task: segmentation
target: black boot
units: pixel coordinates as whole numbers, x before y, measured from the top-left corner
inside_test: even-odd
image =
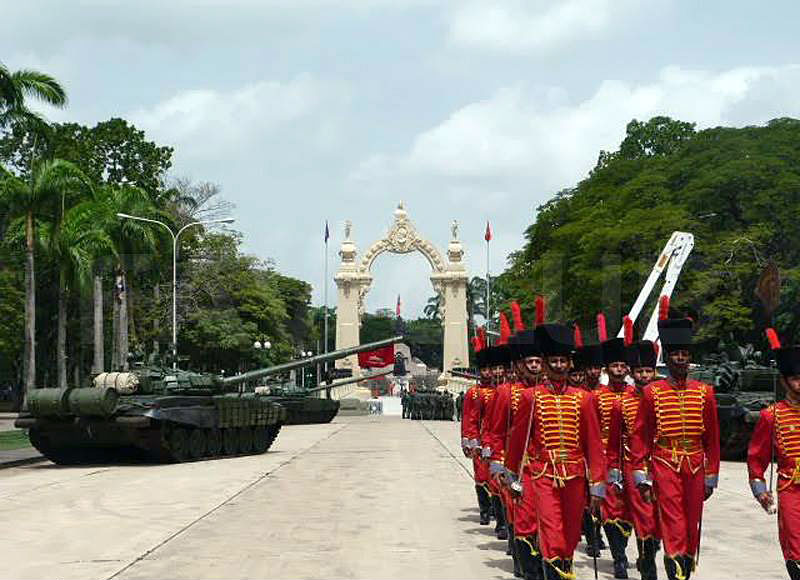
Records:
[[[640,546],[639,551],[639,557],[637,560],[637,569],[639,570],[642,580],[657,580],[657,568],[655,558],[658,545],[658,541],[654,538],[648,538],[644,540],[637,540],[637,544]]]
[[[622,531],[620,523],[607,523],[603,525],[608,539],[613,559],[614,567],[614,577],[620,579],[628,579],[627,571],[628,561],[625,553],[628,538]]]
[[[516,578],[523,578],[522,570],[520,565],[515,542],[513,528],[510,524],[508,527],[509,535],[507,542],[507,549],[506,553],[512,557],[513,565],[513,573]]]
[[[786,560],[786,566],[790,580],[800,580],[800,561],[794,560]]]
[[[600,557],[600,550],[599,545],[600,535],[597,531],[595,524],[594,519],[588,509],[584,511],[582,529],[586,545],[586,554],[591,557]]]
[[[508,531],[506,525],[506,512],[499,495],[495,495],[491,497],[492,505],[496,520],[495,533],[498,540],[508,540]]]
[[[542,567],[541,558],[536,547],[536,541],[535,537],[525,537],[523,538],[516,538],[514,542],[516,555],[522,576],[525,580],[542,580]]]
[[[490,512],[491,504],[488,492],[483,485],[476,485],[475,487],[478,500],[480,519],[480,525],[488,525],[490,522]]]
[[[694,571],[694,557],[689,555],[683,555],[683,566],[686,580],[689,580]]]
[[[665,569],[669,580],[687,580],[688,576],[684,567],[685,565],[684,556],[679,554],[673,557],[669,557],[665,553],[664,558]]]
[[[551,561],[544,561],[544,573],[543,580],[564,580],[564,578],[569,578],[572,568],[572,562],[567,560],[555,559]]]

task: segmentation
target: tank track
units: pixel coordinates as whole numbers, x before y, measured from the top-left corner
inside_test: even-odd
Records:
[[[30,428],[29,435],[31,442],[47,459],[59,465],[80,465],[138,461],[165,463],[176,463],[207,460],[228,457],[263,454],[272,446],[282,427],[281,423],[263,426],[240,427],[224,429],[204,429],[162,422],[140,433],[137,444],[133,445],[106,447],[94,447],[90,445],[59,445],[57,437],[50,437],[48,433],[36,428]]]

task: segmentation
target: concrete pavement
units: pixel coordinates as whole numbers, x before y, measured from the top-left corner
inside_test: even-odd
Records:
[[[406,421],[391,416],[339,417],[333,424],[285,427],[267,455],[174,465],[61,468],[48,463],[0,470],[0,517],[10,531],[3,539],[2,578],[322,578],[511,578],[511,562],[488,527],[478,526],[470,462],[460,454],[457,423]],[[775,519],[758,510],[746,487],[743,464],[724,464],[720,489],[708,504],[698,578],[785,578],[777,537]],[[591,559],[582,555],[582,545],[576,563],[578,578],[592,578]],[[606,557],[601,562],[601,577],[610,578],[611,564]],[[632,541],[628,555],[633,561],[635,549]]]

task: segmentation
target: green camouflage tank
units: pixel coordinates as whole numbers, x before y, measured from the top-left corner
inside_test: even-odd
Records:
[[[162,462],[178,462],[267,452],[287,419],[287,408],[272,397],[257,392],[248,385],[262,378],[312,366],[392,344],[403,339],[399,336],[388,339],[251,371],[240,375],[225,377],[138,363],[129,371],[104,373],[95,376],[87,387],[33,389],[27,396],[27,410],[18,416],[15,426],[29,430],[30,442],[47,458],[58,464],[101,463],[131,458]],[[338,400],[323,403],[327,414],[334,407],[338,412]]]
[[[727,354],[708,357],[703,363],[691,371],[690,377],[711,384],[715,388],[719,417],[722,455],[724,459],[739,460],[746,456],[748,444],[761,410],[774,402],[779,373],[774,367],[765,366],[758,363],[761,353],[749,346],[737,348],[739,352],[734,354],[738,360],[731,360]]]

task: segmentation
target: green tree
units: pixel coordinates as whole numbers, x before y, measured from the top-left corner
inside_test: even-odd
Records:
[[[32,119],[42,121],[40,117],[27,108],[27,98],[33,98],[56,107],[62,107],[66,105],[67,99],[66,92],[59,82],[49,75],[36,70],[24,69],[12,72],[0,61],[0,129],[9,122],[18,121],[24,121],[28,122]]]
[[[53,224],[57,228],[63,218],[66,208],[73,204],[89,187],[84,175],[74,164],[62,160],[42,161],[34,167],[30,180],[23,180],[17,177],[6,177],[0,184],[0,205],[6,208],[8,215],[17,219],[21,230],[24,228],[25,264],[25,377],[24,382],[26,391],[35,388],[36,367],[35,354],[36,319],[36,290],[34,257],[37,238],[37,225],[42,222]]]
[[[532,314],[535,294],[544,294],[548,300],[551,320],[578,320],[587,331],[594,328],[594,314],[602,309],[609,316],[609,332],[616,330],[639,291],[670,234],[677,230],[694,233],[696,247],[682,273],[672,301],[676,309],[698,313],[698,339],[711,351],[721,339],[762,345],[765,321],[754,295],[755,282],[768,258],[774,260],[784,274],[784,295],[776,320],[779,332],[790,332],[798,328],[800,309],[790,298],[795,287],[796,264],[800,263],[800,229],[796,226],[800,210],[800,120],[776,119],[765,126],[736,129],[721,127],[695,132],[692,124],[657,117],[648,123],[632,122],[619,151],[609,155],[585,180],[561,192],[537,209],[536,221],[525,231],[526,244],[510,256],[510,266],[495,283],[505,296],[518,299],[527,315]]]

